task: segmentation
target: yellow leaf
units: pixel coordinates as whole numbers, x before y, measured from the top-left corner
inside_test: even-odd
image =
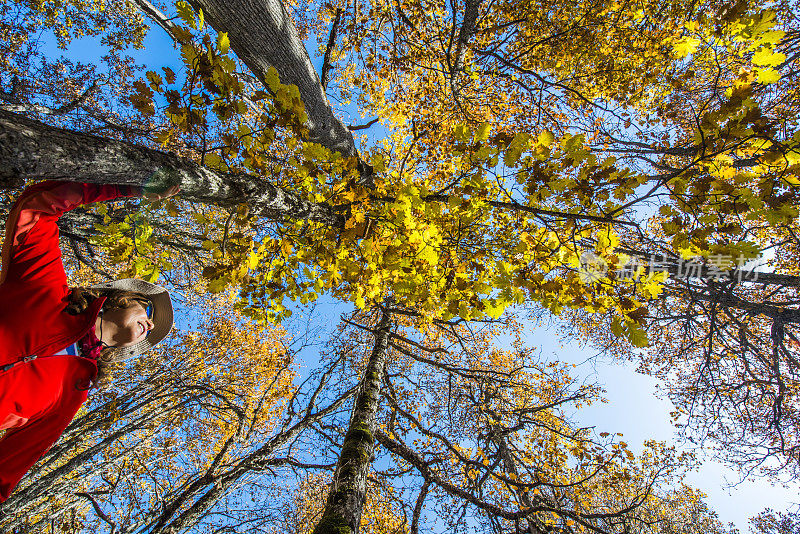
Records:
[[[163,81],[161,76],[157,73],[153,71],[147,71],[146,76],[152,89],[158,91]]]
[[[785,182],[792,186],[796,186],[794,187],[800,186],[800,180],[796,175],[792,174],[787,174],[789,175],[784,175],[782,178]]]
[[[258,266],[259,262],[259,258],[258,255],[253,252],[251,252],[248,259],[248,265],[249,269],[254,269]]]
[[[619,317],[615,316],[612,321],[611,326],[611,330],[614,335],[618,337],[623,334],[623,329],[621,321]]]
[[[204,155],[203,160],[204,166],[217,170],[227,170],[227,167],[222,159],[218,154],[211,152]]]
[[[488,137],[491,130],[491,125],[486,122],[482,122],[478,128],[475,135],[475,141],[485,141]]]
[[[183,21],[187,24],[193,28],[197,28],[195,20],[194,12],[188,3],[182,0],[181,0],[176,3],[176,7],[178,14]]]
[[[466,125],[460,124],[454,127],[453,133],[456,139],[460,141],[463,141],[467,139],[469,131]]]
[[[765,66],[778,66],[786,60],[786,55],[781,53],[774,52],[770,49],[762,48],[752,56],[752,62],[754,65]]]
[[[381,173],[385,171],[385,165],[383,155],[376,153],[371,156],[371,160],[370,162],[375,172]]]
[[[280,85],[280,83],[277,71],[274,67],[269,67],[269,68],[265,77],[265,81],[272,92],[276,92]]]
[[[784,31],[778,30],[771,30],[763,33],[759,38],[759,42],[763,44],[767,44],[776,45],[781,41],[786,34]]]
[[[678,58],[683,58],[695,52],[697,49],[701,41],[694,37],[686,37],[675,42],[673,49],[675,53]]]
[[[549,130],[544,130],[539,134],[538,139],[539,144],[545,146],[549,147],[553,143],[554,139],[554,134]]]
[[[764,84],[768,84],[777,82],[780,78],[780,74],[775,70],[768,68],[763,68],[757,70],[757,78],[758,82]]]
[[[219,32],[217,36],[217,48],[221,54],[225,54],[228,52],[230,44],[227,32]]]
[[[636,323],[632,321],[626,321],[626,325],[628,330],[627,336],[632,345],[639,347],[645,347],[648,345],[648,341],[646,332]]]
[[[171,130],[162,130],[156,134],[155,139],[164,147],[169,141],[171,137]]]

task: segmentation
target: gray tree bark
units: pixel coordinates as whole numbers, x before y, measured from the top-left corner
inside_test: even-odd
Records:
[[[481,7],[481,0],[466,0],[464,10],[463,20],[461,25],[456,43],[456,49],[453,55],[451,75],[460,70],[463,62],[468,42],[475,30],[480,7]]]
[[[310,202],[293,193],[255,177],[243,174],[226,174],[207,169],[190,160],[168,153],[125,142],[50,126],[14,113],[0,111],[0,186],[18,183],[21,177],[36,179],[48,178],[91,183],[148,186],[156,189],[172,185],[180,185],[182,197],[187,200],[223,206],[231,206],[246,202],[253,213],[276,219],[308,219],[336,227],[344,227],[344,216],[327,205]]]
[[[379,405],[384,372],[386,364],[391,326],[391,313],[384,310],[375,332],[375,339],[372,352],[365,369],[360,390],[357,396],[349,427],[346,433],[322,516],[314,529],[314,534],[357,534],[366,494],[368,474],[371,468],[375,439],[377,413]]]
[[[342,122],[334,116],[320,79],[300,38],[293,20],[283,3],[278,0],[190,0],[193,5],[202,9],[206,20],[218,31],[227,32],[232,50],[264,85],[269,67],[274,67],[277,71],[282,84],[297,85],[309,119],[307,124],[311,140],[345,156],[358,156],[352,134]]]

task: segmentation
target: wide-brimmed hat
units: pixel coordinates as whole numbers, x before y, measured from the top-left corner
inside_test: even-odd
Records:
[[[91,286],[91,289],[116,289],[134,292],[142,295],[152,303],[152,321],[154,326],[145,339],[131,346],[117,348],[117,361],[123,361],[135,357],[150,350],[158,343],[165,338],[172,328],[174,320],[172,303],[168,291],[163,287],[138,279],[129,278],[112,281]]]

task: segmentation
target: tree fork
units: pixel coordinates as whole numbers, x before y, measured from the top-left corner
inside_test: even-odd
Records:
[[[48,178],[102,184],[132,185],[165,188],[170,185],[180,185],[182,197],[189,200],[222,206],[232,206],[246,202],[254,213],[273,219],[308,219],[338,228],[344,227],[344,215],[335,211],[331,206],[310,202],[294,193],[249,175],[220,173],[201,166],[193,161],[168,153],[126,142],[51,126],[14,113],[0,110],[0,187],[19,184],[21,178],[43,179]]]
[[[269,67],[276,68],[281,84],[296,85],[307,112],[310,140],[348,157],[358,156],[353,136],[339,119],[335,117],[322,85],[290,14],[280,0],[191,0],[191,4],[202,9],[206,20],[218,31],[227,32],[231,47],[238,57],[265,86]]]
[[[374,435],[384,372],[386,364],[391,326],[391,313],[384,309],[375,332],[375,340],[372,352],[364,372],[361,389],[356,399],[349,427],[346,433],[322,516],[314,529],[314,534],[357,534],[366,494],[366,488],[375,442]]]

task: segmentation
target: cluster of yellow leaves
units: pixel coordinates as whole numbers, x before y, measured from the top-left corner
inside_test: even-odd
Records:
[[[134,277],[143,279],[150,282],[155,282],[162,271],[172,270],[174,266],[170,260],[171,254],[161,246],[148,219],[149,209],[137,210],[125,216],[122,222],[112,222],[108,214],[108,206],[101,204],[94,207],[95,212],[103,216],[104,223],[94,225],[98,233],[92,237],[92,244],[103,247],[112,264],[126,266],[118,274],[122,277]]]
[[[269,94],[249,91],[235,78],[226,35],[194,37],[205,28],[202,14],[179,2],[178,11],[186,26],[177,32],[186,69],[183,92],[165,88],[161,74],[149,72],[131,101],[144,113],[155,113],[158,93],[169,103],[162,110],[173,126],[159,134],[163,144],[208,127],[210,115],[217,118],[222,149],[200,155],[204,164],[219,170],[244,169],[257,175],[272,175],[311,201],[328,203],[348,215],[344,231],[304,221],[280,225],[274,231],[255,233],[245,207],[236,219],[243,229],[233,237],[198,220],[207,238],[203,245],[216,262],[203,271],[213,292],[234,284],[241,286],[244,311],[255,319],[279,320],[291,313],[286,299],[307,303],[328,292],[364,308],[391,295],[397,303],[419,311],[429,320],[497,318],[511,305],[535,300],[558,315],[566,306],[602,313],[612,311],[612,331],[639,346],[646,345],[643,302],[658,296],[661,279],[646,276],[633,282],[617,280],[613,274],[628,258],[616,251],[615,220],[632,214],[640,189],[652,178],[621,165],[614,156],[597,153],[596,131],[583,135],[566,130],[556,119],[569,117],[558,106],[579,110],[591,99],[616,100],[632,110],[650,111],[673,90],[684,61],[706,73],[713,55],[722,50],[727,73],[736,72],[725,104],[704,114],[690,134],[707,149],[721,152],[669,180],[670,204],[662,207],[663,230],[682,256],[753,256],[756,246],[740,237],[748,230],[732,222],[736,218],[782,222],[795,216],[792,174],[785,163],[762,159],[761,168],[738,170],[733,159],[769,153],[769,146],[751,135],[767,131],[751,93],[761,73],[746,69],[746,63],[768,66],[781,58],[770,55],[781,36],[769,11],[751,13],[719,7],[719,24],[704,24],[706,13],[679,23],[685,6],[670,1],[656,10],[647,2],[633,7],[608,0],[599,6],[582,3],[562,7],[545,2],[508,3],[492,10],[473,43],[450,73],[431,67],[446,51],[431,53],[419,44],[434,42],[451,15],[444,5],[424,9],[415,3],[371,5],[374,21],[404,15],[408,20],[439,19],[441,24],[414,25],[415,32],[397,34],[392,53],[373,50],[364,57],[366,67],[344,80],[357,87],[364,106],[396,129],[382,144],[363,154],[379,174],[374,190],[358,184],[356,163],[302,139],[305,113],[296,88],[282,85],[272,70],[267,79]],[[543,12],[568,21],[580,15],[587,25],[567,30],[571,37],[554,53],[534,53],[527,43],[551,23],[531,14]],[[546,73],[573,90],[534,104],[513,81],[529,71]],[[499,77],[488,69],[494,55],[476,56],[475,51],[509,35],[509,50],[517,50],[516,75]],[[342,50],[362,54],[355,36],[375,36],[370,22],[348,26]],[[598,256],[609,272],[586,278],[581,259],[587,250]],[[559,134],[531,122],[530,109],[550,109],[550,121]],[[476,101],[458,113],[452,111],[452,100],[469,97]],[[600,45],[587,48],[585,40],[602,35]],[[682,218],[688,211],[695,215],[694,226]],[[167,85],[175,82],[175,74],[165,71]],[[589,65],[598,75],[582,76]],[[726,151],[735,137],[735,155]],[[276,128],[286,126],[285,139]],[[772,201],[776,189],[785,194]]]
[[[129,101],[137,111],[148,117],[159,116],[163,124],[154,137],[162,146],[181,152],[185,151],[182,141],[191,142],[198,135],[203,136],[205,145],[216,145],[215,150],[205,150],[197,156],[202,164],[219,171],[245,170],[256,175],[280,174],[274,153],[291,152],[298,146],[298,140],[308,136],[304,126],[307,117],[296,87],[280,84],[274,67],[268,71],[265,90],[244,83],[236,73],[244,69],[229,50],[230,43],[226,32],[211,34],[205,25],[202,10],[195,10],[185,2],[177,1],[176,9],[183,24],[173,27],[172,36],[180,46],[183,71],[177,75],[168,67],[162,67],[163,73],[148,71],[144,79],[136,81]],[[290,132],[285,144],[273,146],[276,136],[283,127]]]
[[[332,205],[347,205],[351,213],[344,231],[302,222],[254,243],[247,258],[226,268],[240,273],[248,266],[243,295],[248,299],[247,313],[257,318],[277,319],[290,313],[283,299],[311,302],[327,291],[352,301],[361,309],[391,294],[397,303],[421,311],[427,319],[499,317],[508,306],[536,299],[558,314],[563,306],[579,306],[602,310],[615,307],[626,317],[638,307],[631,300],[619,304],[609,279],[585,281],[579,274],[582,245],[561,237],[569,231],[586,239],[598,234],[596,251],[615,265],[625,258],[613,253],[617,235],[604,224],[578,225],[569,220],[569,212],[592,211],[597,202],[609,202],[619,188],[631,191],[639,182],[636,176],[615,170],[612,159],[600,163],[587,151],[580,136],[566,136],[556,144],[552,133],[544,132],[536,138],[526,134],[490,137],[486,125],[473,132],[461,125],[455,134],[463,143],[449,163],[462,178],[453,184],[446,197],[434,192],[440,177],[397,180],[397,169],[389,167],[373,191],[350,182],[326,183],[310,180],[309,161],[317,168],[331,169],[314,157],[328,157],[324,150],[305,145],[306,164],[299,172],[306,187]],[[502,188],[486,170],[502,160],[510,167],[518,167],[517,179],[542,199],[548,196],[574,201],[566,216],[565,233],[538,225],[526,209],[536,210],[536,203],[494,202],[503,195]],[[578,185],[557,176],[555,169],[568,161],[576,165],[585,159],[594,171],[576,170]],[[583,183],[599,176],[610,176],[616,180],[608,191],[590,191]],[[372,231],[362,238],[357,229],[369,221]],[[376,155],[371,159],[379,171],[383,169],[383,159]],[[565,266],[572,271],[563,275],[556,270]]]

